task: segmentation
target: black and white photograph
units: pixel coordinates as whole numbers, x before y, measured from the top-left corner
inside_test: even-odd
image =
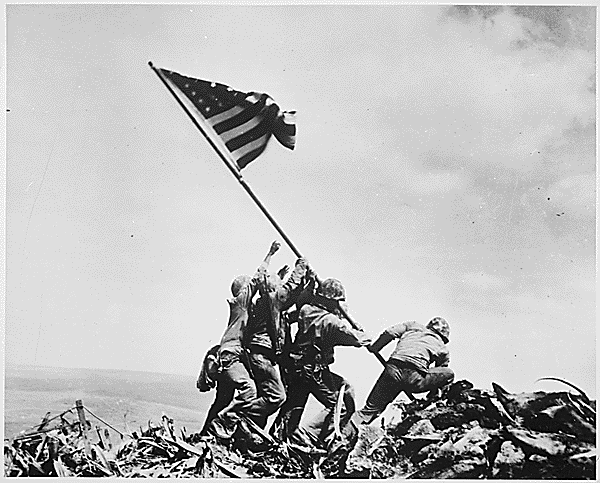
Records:
[[[3,397],[4,477],[163,478],[597,480],[596,405],[596,146],[597,8],[593,5],[238,3],[14,3],[5,5],[5,272]]]

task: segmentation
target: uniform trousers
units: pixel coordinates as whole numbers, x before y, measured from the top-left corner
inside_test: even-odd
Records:
[[[350,384],[341,376],[330,371],[329,367],[321,367],[314,365],[305,365],[298,371],[291,374],[288,383],[288,396],[278,416],[278,420],[286,423],[286,432],[291,441],[302,444],[322,445],[334,429],[334,411],[341,387],[345,384],[344,399],[341,414],[341,425],[346,424],[355,409],[354,391]],[[311,394],[325,407],[305,425],[299,425],[303,412]]]
[[[391,358],[386,364],[384,369],[371,391],[363,408],[358,411],[353,415],[352,420],[358,424],[369,423],[376,419],[397,396],[403,391],[414,393],[426,392],[443,386],[453,381],[454,377],[453,371],[447,367],[434,367],[424,371],[417,369],[414,365]]]

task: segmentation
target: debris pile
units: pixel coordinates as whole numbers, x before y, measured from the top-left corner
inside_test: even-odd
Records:
[[[165,415],[157,426],[149,420],[147,428],[127,435],[109,426],[120,435],[113,445],[108,430],[92,426],[83,414],[83,404],[78,400],[76,407],[52,418],[47,414],[41,424],[32,431],[5,441],[4,476],[164,477],[247,478],[271,478],[320,479],[324,478],[497,479],[596,479],[596,404],[583,393],[543,392],[512,394],[495,383],[492,391],[475,389],[469,381],[459,381],[444,390],[436,398],[397,404],[402,414],[400,422],[385,427],[361,426],[357,444],[349,455],[343,444],[338,445],[338,453],[281,442],[248,421],[240,426],[236,435],[226,443],[196,433],[187,435],[184,427],[177,436],[172,420]]]
[[[596,404],[583,393],[575,395],[565,392],[511,394],[498,385],[493,383],[493,391],[475,389],[469,381],[459,381],[448,388],[434,401],[416,401],[401,405],[402,421],[391,428],[362,427],[359,442],[347,462],[343,476],[364,478],[461,479],[481,478],[510,479],[595,479],[596,469]]]
[[[214,460],[208,443],[200,441],[193,435],[189,437],[185,434],[185,429],[181,429],[181,437],[175,434],[173,420],[163,415],[161,425],[155,425],[149,420],[147,429],[140,428],[139,433],[125,434],[110,426],[121,437],[113,444],[109,430],[96,426],[93,431],[90,423],[83,414],[84,405],[78,400],[76,406],[52,418],[47,414],[37,428],[6,441],[4,447],[4,475],[8,477],[29,476],[44,476],[67,477],[71,476],[94,477],[206,477],[215,478],[227,476],[237,476]],[[77,409],[77,418],[74,417],[73,409]]]

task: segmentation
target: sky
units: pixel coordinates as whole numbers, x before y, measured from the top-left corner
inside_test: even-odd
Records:
[[[234,276],[254,273],[273,240],[283,241],[150,69],[147,62],[185,75],[227,84],[240,91],[268,92],[283,110],[297,110],[297,147],[291,152],[272,141],[265,153],[241,172],[248,184],[320,276],[337,278],[345,285],[350,312],[373,336],[399,322],[443,316],[451,324],[450,363],[457,377],[489,390],[493,381],[513,392],[568,389],[559,383],[535,381],[547,375],[566,379],[596,397],[595,275],[596,163],[595,7],[310,6],[96,5],[11,5],[6,5],[7,102],[5,363],[136,370],[186,374],[194,381],[205,351],[218,342],[227,322],[229,287]],[[360,405],[382,369],[376,359],[364,349],[341,348],[332,368],[355,385]],[[285,243],[272,260],[273,271],[296,260]]]

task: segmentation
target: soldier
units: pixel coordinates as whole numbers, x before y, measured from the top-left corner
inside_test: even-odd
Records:
[[[285,329],[281,323],[281,313],[295,304],[302,287],[302,283],[308,267],[308,263],[304,258],[300,258],[296,261],[295,268],[284,284],[282,280],[287,270],[287,266],[281,269],[278,276],[264,275],[259,285],[260,297],[252,308],[252,313],[249,320],[245,338],[245,344],[249,351],[249,360],[251,369],[257,389],[258,397],[246,413],[261,427],[265,427],[269,416],[279,409],[286,399],[285,388],[277,364],[277,360],[281,354],[285,336]]]
[[[216,386],[216,393],[215,398],[208,412],[202,429],[200,433],[203,436],[208,435],[211,423],[218,415],[233,399],[235,392],[235,388],[232,382],[221,378],[219,372],[218,354],[220,346],[216,345],[209,350],[206,354],[202,364],[202,368],[197,383],[197,388],[202,392],[208,392]]]
[[[339,303],[345,301],[345,289],[338,280],[330,278],[320,284],[316,294],[301,307],[298,317],[298,331],[291,356],[295,361],[295,368],[290,374],[288,398],[281,409],[276,425],[282,422],[287,426],[287,434],[292,442],[324,446],[327,438],[333,431],[333,412],[342,386],[346,385],[343,407],[340,420],[345,425],[355,408],[353,389],[343,377],[332,372],[329,367],[334,361],[334,346],[362,347],[370,344],[371,340],[363,331],[353,329],[347,321],[341,318]],[[302,413],[311,393],[325,408],[304,428],[299,425]]]
[[[230,385],[236,392],[235,397],[228,406],[219,413],[218,417],[214,418],[211,424],[211,431],[221,438],[229,438],[235,430],[239,418],[237,413],[246,413],[256,399],[257,393],[256,386],[245,363],[245,353],[242,343],[244,331],[248,320],[248,314],[252,299],[256,293],[260,280],[266,273],[272,256],[278,251],[280,244],[274,240],[263,262],[259,267],[252,278],[246,275],[238,276],[233,282],[231,288],[233,298],[228,299],[230,310],[229,322],[220,342],[219,357],[221,368],[220,380],[224,381],[224,386]]]
[[[449,360],[449,352],[446,345],[449,341],[450,327],[446,320],[440,317],[435,317],[428,323],[426,327],[414,321],[397,324],[385,330],[373,344],[368,347],[369,352],[377,353],[390,342],[395,339],[399,339],[396,348],[387,362],[383,371],[370,393],[363,408],[352,416],[351,421],[357,426],[364,423],[368,424],[378,417],[395,398],[403,391],[410,393],[418,393],[430,391],[430,397],[437,393],[439,388],[451,383],[455,377],[452,370],[448,368]],[[435,367],[428,367],[433,363]]]

